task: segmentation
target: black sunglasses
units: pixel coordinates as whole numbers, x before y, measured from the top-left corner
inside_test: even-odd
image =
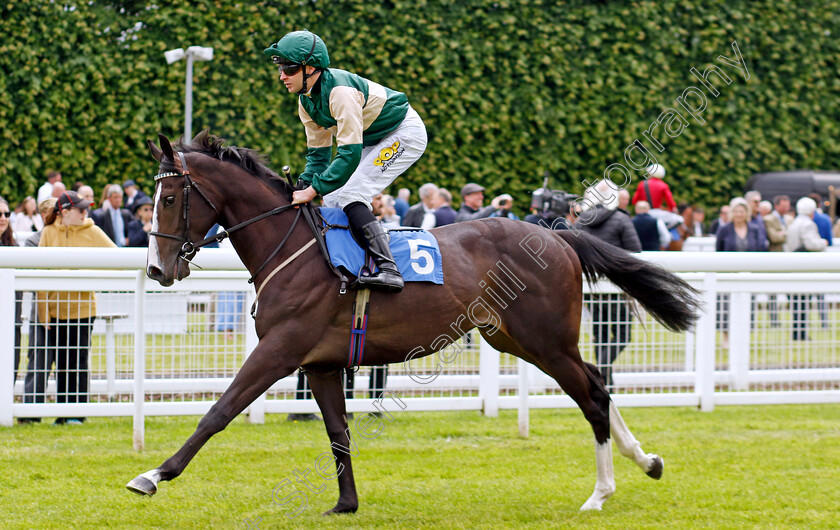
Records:
[[[0,212],[0,216],[8,218],[10,218],[11,214],[10,210],[5,212]]]
[[[278,66],[278,70],[281,74],[284,73],[290,76],[296,74],[302,67],[302,65],[293,63],[288,63],[282,58],[278,56],[273,56],[272,61]]]
[[[286,74],[288,76],[294,75],[300,71],[303,65],[295,64],[279,64],[278,67],[278,72],[282,74]]]

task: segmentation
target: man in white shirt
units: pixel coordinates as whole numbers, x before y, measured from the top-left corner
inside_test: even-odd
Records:
[[[43,201],[52,196],[53,189],[54,183],[62,180],[62,176],[60,172],[55,171],[51,171],[47,177],[47,182],[40,187],[38,191],[37,198],[37,203],[39,204]]]

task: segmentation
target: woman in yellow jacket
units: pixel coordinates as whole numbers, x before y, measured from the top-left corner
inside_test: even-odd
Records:
[[[89,383],[88,361],[91,333],[96,312],[96,298],[93,292],[50,291],[38,293],[38,319],[46,327],[46,350],[54,349],[56,363],[57,403],[86,403]],[[39,245],[43,247],[117,247],[110,239],[87,215],[91,202],[83,199],[76,192],[66,191],[60,195],[54,209],[46,218]],[[57,418],[56,424],[81,424],[85,418]]]

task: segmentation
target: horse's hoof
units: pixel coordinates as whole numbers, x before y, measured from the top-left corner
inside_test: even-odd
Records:
[[[664,461],[659,455],[654,455],[654,460],[650,469],[645,473],[650,477],[656,480],[660,479],[662,476],[664,468]]]
[[[151,496],[155,494],[157,490],[156,484],[142,475],[131,480],[126,486],[128,490],[138,494]]]
[[[323,513],[322,516],[327,516],[339,514],[351,514],[357,511],[358,506],[345,506],[337,505],[329,511]]]

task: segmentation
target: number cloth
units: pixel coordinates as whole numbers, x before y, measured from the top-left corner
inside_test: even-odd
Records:
[[[443,285],[442,258],[437,240],[430,232],[419,230],[404,231],[396,230],[390,232],[390,248],[405,281],[425,281]],[[365,264],[365,252],[356,242],[347,228],[335,228],[327,231],[326,240],[331,261],[337,267],[343,268],[350,274],[357,275]],[[347,226],[348,221],[344,212],[337,208],[320,208],[321,214],[329,225],[338,225]]]

